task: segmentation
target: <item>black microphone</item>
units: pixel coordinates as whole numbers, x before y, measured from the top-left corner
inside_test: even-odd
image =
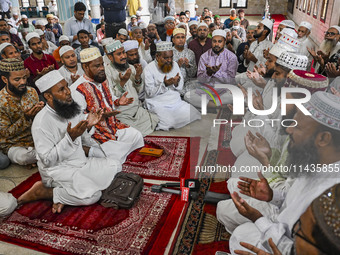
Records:
[[[163,186],[159,185],[154,185],[151,187],[151,191],[156,193],[160,193],[164,192],[174,194],[181,195],[181,191],[179,190],[177,190],[165,188]],[[198,198],[198,193],[196,192],[189,192],[189,197],[192,199],[197,200]]]

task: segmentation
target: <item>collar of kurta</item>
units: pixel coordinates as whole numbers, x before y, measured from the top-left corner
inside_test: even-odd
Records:
[[[47,59],[47,57],[45,53],[43,53],[43,55],[42,59],[39,59],[34,56],[33,53],[30,55],[30,58],[34,61],[48,60]]]

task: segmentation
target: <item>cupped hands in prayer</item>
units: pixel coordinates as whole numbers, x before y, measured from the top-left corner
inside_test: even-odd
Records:
[[[165,78],[167,77],[165,74],[164,79],[164,84],[167,86],[175,85],[173,86],[177,87],[181,78],[178,72],[177,75],[175,77],[168,79]]]

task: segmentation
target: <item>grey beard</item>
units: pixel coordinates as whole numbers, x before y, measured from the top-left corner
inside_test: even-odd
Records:
[[[320,45],[320,50],[326,54],[328,54],[333,50],[337,43],[337,41],[335,40],[323,40],[321,44]]]

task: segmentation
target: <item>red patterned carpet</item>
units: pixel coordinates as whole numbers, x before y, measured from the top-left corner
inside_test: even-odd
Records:
[[[190,165],[196,165],[198,157],[200,140],[200,137],[178,137],[156,136],[147,136],[145,139],[145,147],[163,149],[164,151],[162,156],[158,158],[157,157],[141,155],[139,153],[140,149],[136,150],[130,154],[123,166],[123,171],[135,173],[140,175],[144,178],[163,180],[179,181],[180,178],[184,178],[190,167]]]
[[[201,185],[198,200],[190,202],[186,215],[183,220],[181,227],[177,232],[176,240],[172,247],[171,253],[175,255],[179,254],[188,255],[198,255],[215,254],[216,251],[222,251],[229,252],[229,238],[230,236],[226,231],[223,225],[218,222],[216,218],[216,205],[212,204],[208,204],[203,201],[204,196],[207,191],[211,191],[221,193],[228,193],[226,180],[229,176],[227,172],[222,178],[209,173],[201,173],[199,177]],[[227,165],[233,165],[235,161],[235,158],[230,149],[229,145],[231,137],[231,128],[227,125],[221,125],[218,137],[218,145],[216,150],[206,151],[201,163],[201,166]],[[227,109],[223,109],[217,118],[226,119],[230,119],[232,113]]]
[[[149,185],[145,185],[141,197],[136,206],[129,210],[117,210],[109,208],[105,208],[98,204],[90,206],[78,207],[66,206],[61,214],[57,215],[51,212],[52,201],[39,201],[23,205],[10,216],[0,222],[0,240],[16,244],[25,247],[52,254],[163,254],[182,211],[186,204],[180,201],[180,196],[163,193],[152,193]],[[36,173],[12,191],[13,195],[17,197],[39,180],[40,176]]]

